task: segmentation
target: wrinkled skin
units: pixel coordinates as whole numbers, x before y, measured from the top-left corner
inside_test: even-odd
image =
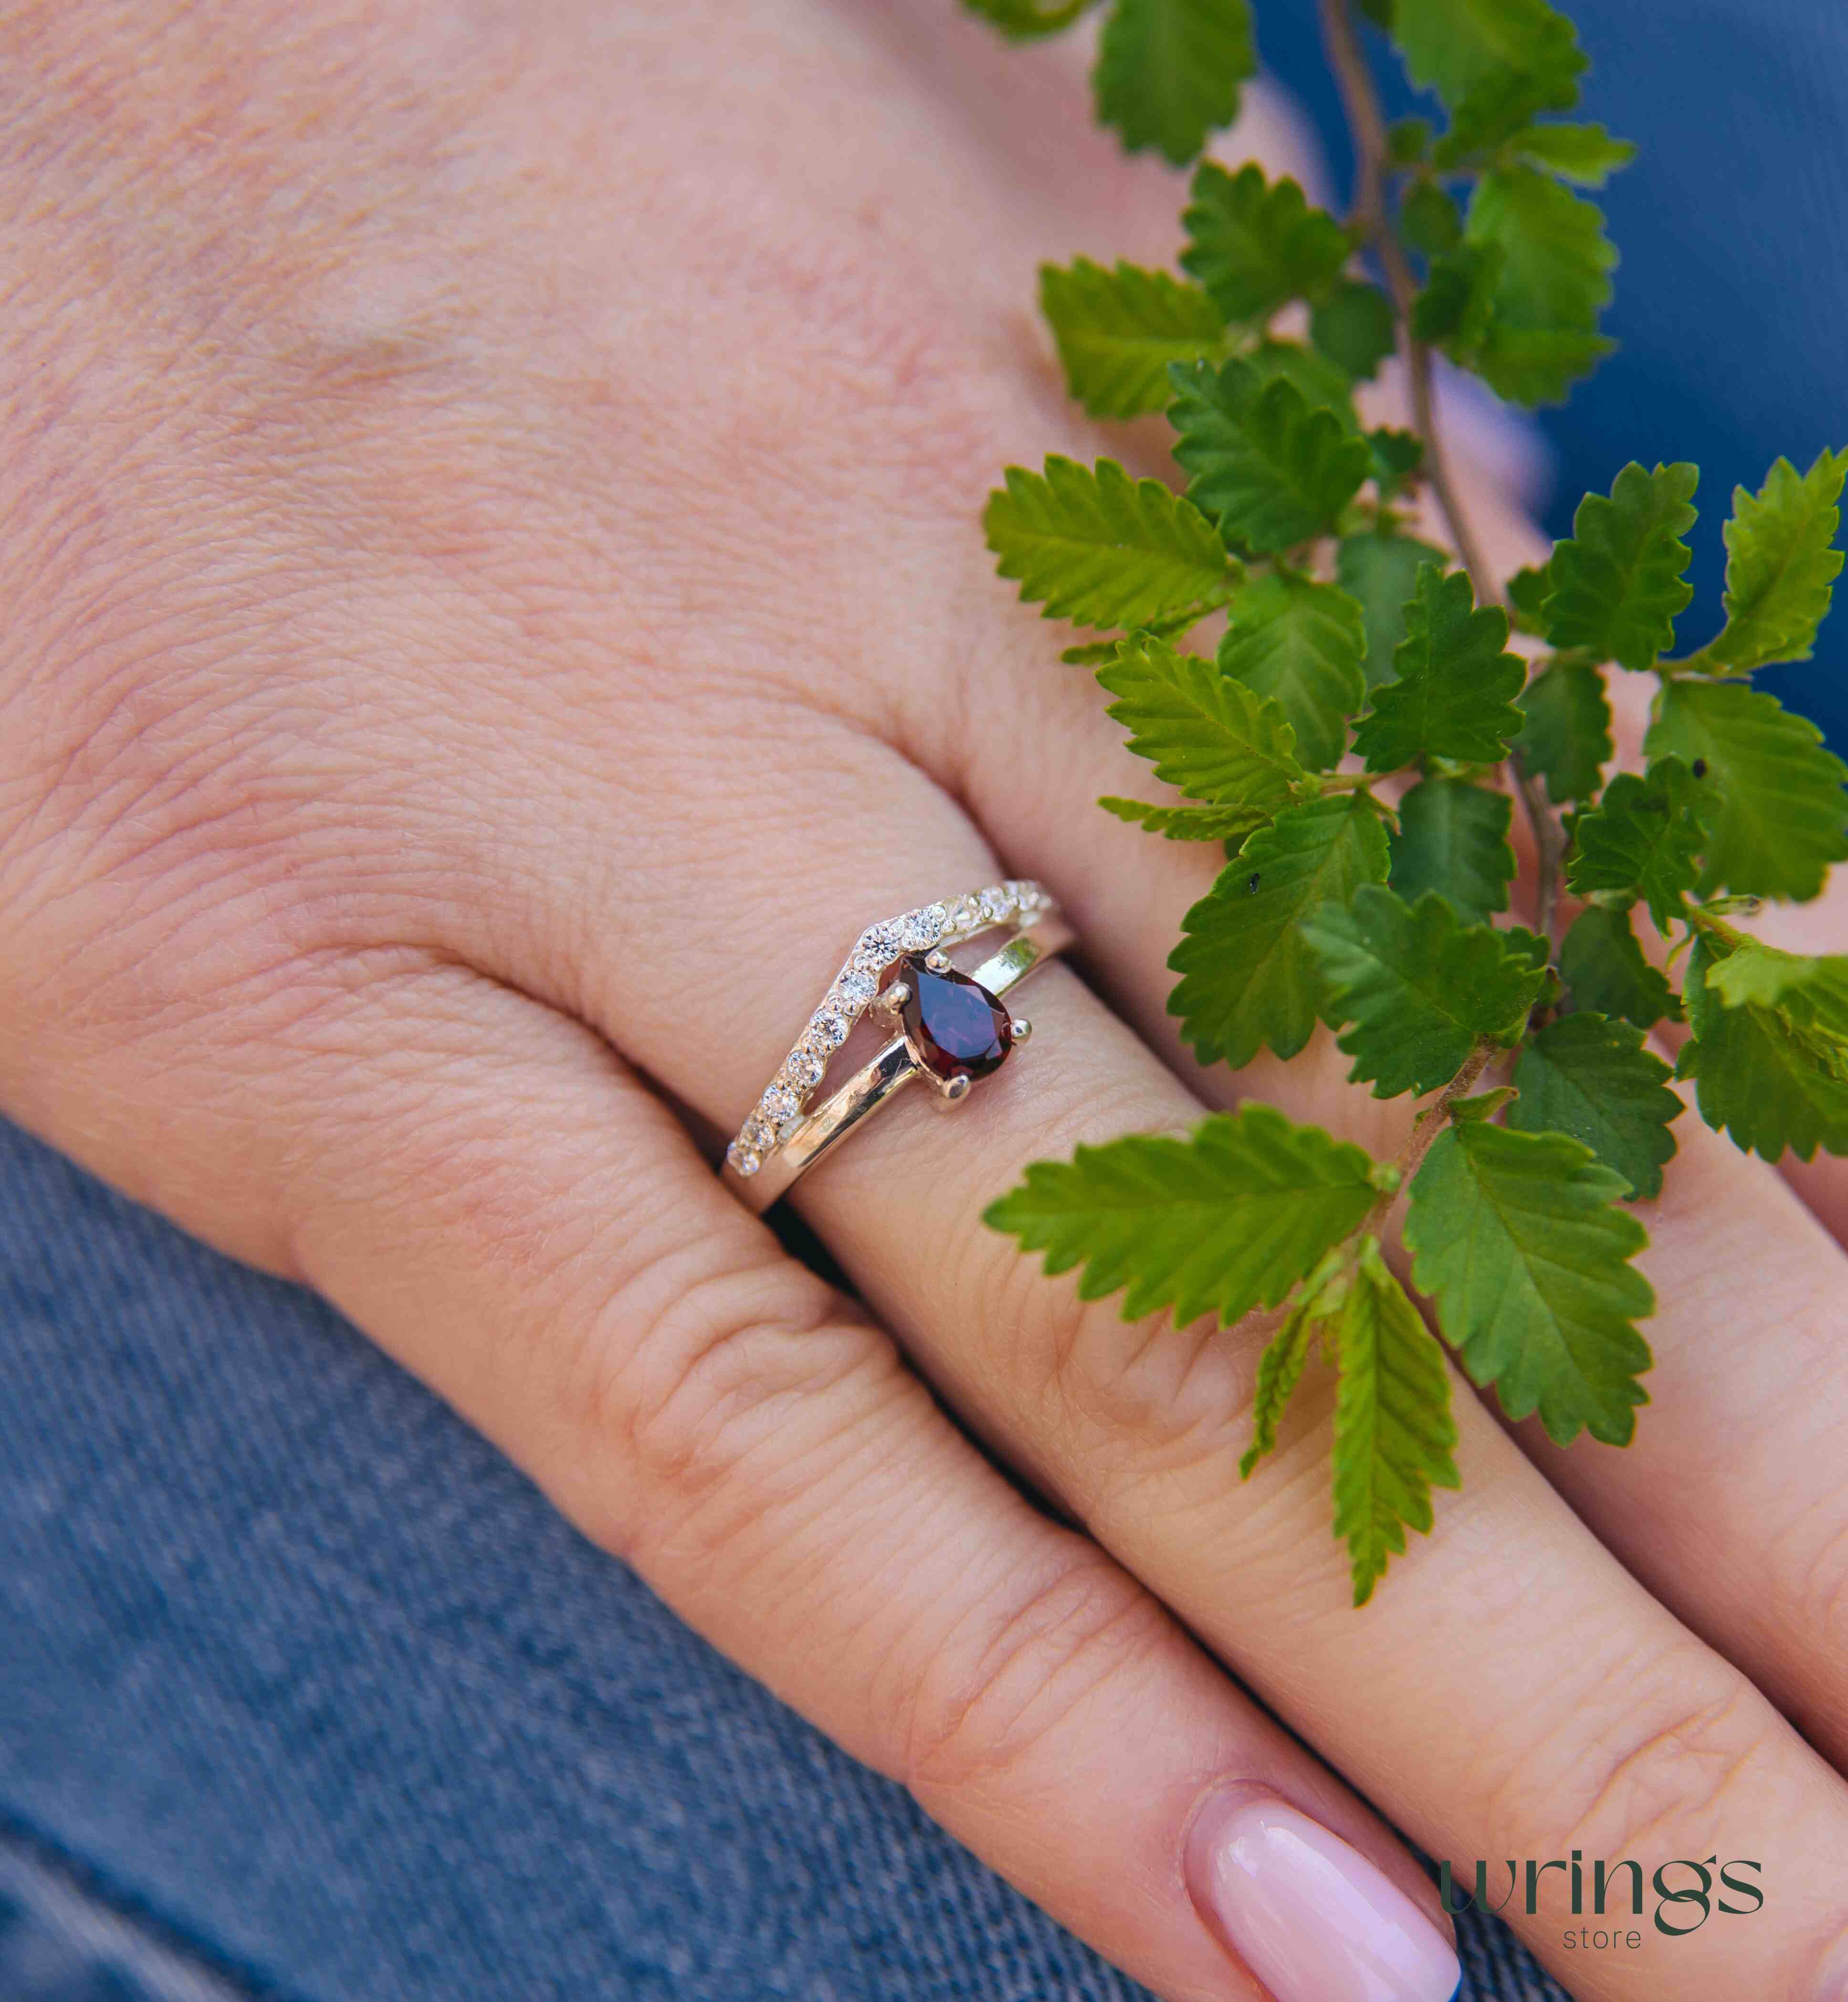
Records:
[[[1689,1120],[1652,1230],[1654,1400],[1629,1454],[1511,1433],[1459,1379],[1463,1487],[1358,1616],[1327,1526],[1328,1379],[1312,1370],[1274,1463],[1240,1486],[1260,1329],[1127,1326],[981,1227],[980,1209],[1030,1159],[1258,1094],[1389,1150],[1407,1115],[1348,1088],[1322,1044],[1287,1071],[1201,1072],[1165,1016],[1165,954],[1217,858],[1111,822],[1091,800],[1144,787],[1091,681],[992,577],[975,517],[999,466],[1053,450],[1146,457],[1141,433],[1094,434],[1066,408],[1027,310],[1039,257],[1171,253],[1179,182],[1095,134],[1069,51],[1009,52],[940,4],[506,7],[260,0],[234,9],[65,0],[11,16],[0,148],[7,309],[1,320],[0,1106],[114,1182],[239,1258],[313,1284],[489,1435],[689,1620],[1103,1951],[1170,1998],[1262,1993],[1187,1899],[1178,1859],[1193,1804],[1217,1784],[1276,1792],[1339,1832],[1433,1910],[1423,1876],[1383,1824],[1248,1701],[1229,1668],[1435,1854],[1762,1859],[1769,1907],[1626,1955],[1562,1955],[1560,1917],[1518,1923],[1585,1997],[1809,2002],[1848,1927],[1848,1509],[1840,1170],[1781,1177]],[[1085,957],[1033,983],[1034,1044],[952,1118],[908,1102],[809,1178],[797,1199],[862,1296],[831,1292],[722,1191],[709,1165],[864,921],[1011,872],[1045,879],[1078,923]],[[1498,562],[1531,560],[1534,535],[1477,476],[1473,499]],[[950,1423],[926,1383],[1057,1509],[1035,1510]],[[1291,164],[1288,125],[1258,115],[1229,144]]]

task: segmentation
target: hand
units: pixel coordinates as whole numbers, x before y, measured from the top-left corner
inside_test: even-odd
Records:
[[[1129,782],[1096,689],[991,576],[975,515],[1004,460],[1113,448],[1066,414],[1023,310],[1038,257],[1168,253],[1177,185],[1090,131],[1072,73],[922,5],[515,9],[69,0],[20,21],[0,162],[12,281],[0,344],[0,577],[9,625],[0,673],[0,1104],[96,1170],[235,1255],[315,1285],[497,1442],[690,1621],[1111,1958],[1170,1998],[1442,1998],[1454,1975],[1430,1886],[1383,1826],[1240,1692],[1230,1669],[1432,1852],[1457,1859],[1756,1860],[1766,1908],[1669,1939],[1644,1914],[1640,1951],[1568,1950],[1559,1878],[1522,1929],[1582,1997],[1839,2002],[1847,1982],[1848,1380],[1835,1345],[1846,1186],[1832,1166],[1791,1187],[1689,1119],[1652,1232],[1657,1366],[1635,1450],[1554,1452],[1459,1395],[1464,1488],[1358,1617],[1327,1526],[1327,1395],[1301,1394],[1280,1460],[1240,1486],[1259,1331],[1134,1324],[1041,1275],[979,1217],[1026,1160],[1257,1094],[1386,1148],[1406,1115],[1348,1090],[1332,1062],[1201,1073],[1175,1041],[1163,961],[1214,859],[1111,822],[1090,801]],[[1093,984],[1054,967],[1030,988],[1034,1046],[955,1119],[902,1105],[803,1184],[795,1198],[866,1304],[829,1290],[720,1190],[709,1166],[865,921],[1010,872],[1044,878],[1078,924]],[[957,1428],[926,1383],[1065,1519],[1039,1509]],[[1498,556],[1535,546],[1505,519]]]

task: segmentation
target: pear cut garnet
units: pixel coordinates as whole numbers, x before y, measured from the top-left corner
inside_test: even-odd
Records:
[[[894,963],[890,978],[905,982],[911,992],[900,1012],[906,1036],[921,1062],[940,1079],[984,1076],[997,1069],[1009,1054],[1014,1040],[1009,1012],[995,996],[968,976],[957,971],[932,971],[922,954],[905,954]]]

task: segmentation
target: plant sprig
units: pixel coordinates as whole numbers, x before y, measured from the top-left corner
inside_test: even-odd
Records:
[[[1660,1193],[1682,1104],[1646,1033],[1686,1020],[1678,1065],[1706,1121],[1766,1159],[1848,1151],[1848,956],[1780,954],[1730,921],[1766,899],[1810,900],[1848,851],[1848,769],[1750,675],[1810,654],[1843,558],[1835,547],[1848,452],[1773,466],[1760,491],[1734,494],[1722,630],[1678,657],[1697,469],[1626,466],[1539,568],[1497,576],[1451,471],[1433,394],[1438,353],[1518,403],[1555,402],[1610,348],[1599,326],[1616,256],[1588,196],[1634,154],[1599,127],[1571,121],[1586,64],[1571,22],[1544,0],[1318,0],[1359,164],[1353,211],[1337,218],[1256,166],[1194,168],[1178,274],[1079,259],[1041,273],[1041,301],[1075,399],[1102,420],[1166,412],[1185,490],[1059,458],[1008,473],[985,518],[1001,574],[1053,616],[1115,635],[1066,652],[1092,668],[1163,795],[1101,802],[1161,836],[1223,842],[1226,867],[1184,921],[1169,1008],[1203,1062],[1295,1057],[1323,1023],[1376,1097],[1425,1099],[1391,1163],[1257,1104],[1206,1120],[1189,1139],[1135,1135],[1032,1167],[987,1216],[1093,1299],[1120,1292],[1125,1316],[1283,1313],[1258,1369],[1252,1477],[1317,1345],[1338,1374],[1332,1446],[1335,1531],[1348,1545],[1357,1605],[1456,1481],[1450,1372],[1382,1244],[1401,1196],[1411,1278],[1463,1369],[1557,1441],[1629,1442],[1650,1364],[1639,1205]],[[1184,165],[1232,117],[1256,58],[1248,0],[1111,0],[1095,79],[1100,117]],[[1613,664],[1656,678],[1642,771],[1615,771],[1606,675]],[[1388,37],[1445,121],[1385,121],[1361,14]],[[1412,429],[1368,428],[1355,392],[1395,352],[1404,363]],[[1090,1],[967,0],[1013,37],[1055,32]],[[1533,930],[1502,921],[1516,874],[1511,797],[1534,835]],[[1429,494],[1452,554],[1410,532],[1418,494]],[[1189,629],[1222,611],[1225,630],[1211,657],[1186,649]],[[1277,329],[1306,309],[1306,341]]]

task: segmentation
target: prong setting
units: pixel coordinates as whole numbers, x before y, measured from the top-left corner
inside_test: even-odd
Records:
[[[1023,1044],[1030,1039],[1033,1032],[1033,1024],[1030,1019],[1016,1016],[1010,1020],[1010,1028],[1013,1041],[1016,1045]]]

